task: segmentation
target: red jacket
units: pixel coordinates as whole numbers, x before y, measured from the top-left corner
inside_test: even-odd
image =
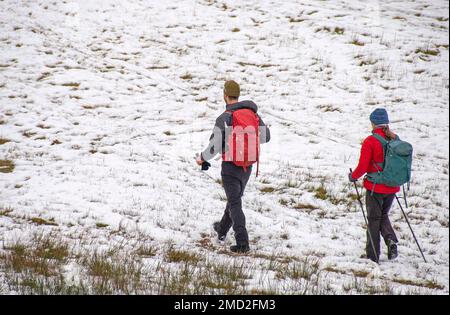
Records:
[[[357,168],[353,171],[352,176],[353,179],[358,179],[365,174],[375,172],[378,170],[374,164],[375,163],[380,163],[384,162],[384,151],[380,141],[376,139],[373,134],[365,139],[362,145],[360,159]],[[367,190],[382,194],[392,194],[396,193],[400,191],[400,187],[392,187],[381,184],[376,184],[374,191],[373,188],[374,184],[365,178],[364,181],[364,186]],[[380,135],[384,138],[387,138],[382,128],[377,129],[373,131]]]

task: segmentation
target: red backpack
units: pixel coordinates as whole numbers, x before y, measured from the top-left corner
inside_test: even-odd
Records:
[[[258,162],[256,176],[258,176],[259,170],[260,138],[259,140],[259,116],[250,109],[241,109],[232,112],[230,111],[226,111],[232,114],[232,131],[227,140],[228,147],[228,151],[223,154],[223,160],[229,162],[233,162],[236,166],[243,167],[246,172],[248,167]]]

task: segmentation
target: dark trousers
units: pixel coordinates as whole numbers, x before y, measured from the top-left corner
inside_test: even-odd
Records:
[[[220,228],[223,234],[227,234],[231,227],[233,227],[237,245],[248,245],[249,243],[245,216],[242,209],[242,198],[251,173],[251,169],[245,174],[241,174],[240,178],[233,176],[222,174],[223,187],[224,187],[227,198],[227,203],[226,208],[220,223]]]
[[[377,255],[377,257],[380,257],[380,233],[387,245],[390,239],[396,243],[399,242],[398,241],[389,219],[389,212],[395,198],[395,194],[379,194],[368,191],[366,193],[366,204],[368,219],[368,228],[372,237]],[[366,252],[368,258],[375,260],[375,256],[370,241],[368,232],[367,235]]]

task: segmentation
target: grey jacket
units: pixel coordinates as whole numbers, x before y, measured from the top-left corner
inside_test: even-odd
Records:
[[[214,158],[218,154],[222,154],[228,151],[228,146],[225,137],[227,128],[231,128],[232,124],[232,112],[241,109],[250,109],[258,115],[260,128],[259,133],[261,144],[269,142],[271,137],[269,129],[261,118],[257,113],[258,109],[257,105],[252,101],[246,100],[227,106],[226,111],[219,116],[216,120],[214,128],[210,138],[209,146],[201,153],[201,156],[204,161],[208,161]],[[234,164],[230,162],[224,162],[222,166],[223,170],[231,168],[231,165],[224,165],[227,164]]]

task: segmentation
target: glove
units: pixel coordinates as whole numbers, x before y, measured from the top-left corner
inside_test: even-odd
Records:
[[[202,171],[207,171],[211,166],[211,164],[209,162],[205,161],[204,161],[201,166]]]
[[[349,173],[348,176],[350,182],[352,183],[357,182],[357,179],[355,179],[352,177],[352,173]]]

